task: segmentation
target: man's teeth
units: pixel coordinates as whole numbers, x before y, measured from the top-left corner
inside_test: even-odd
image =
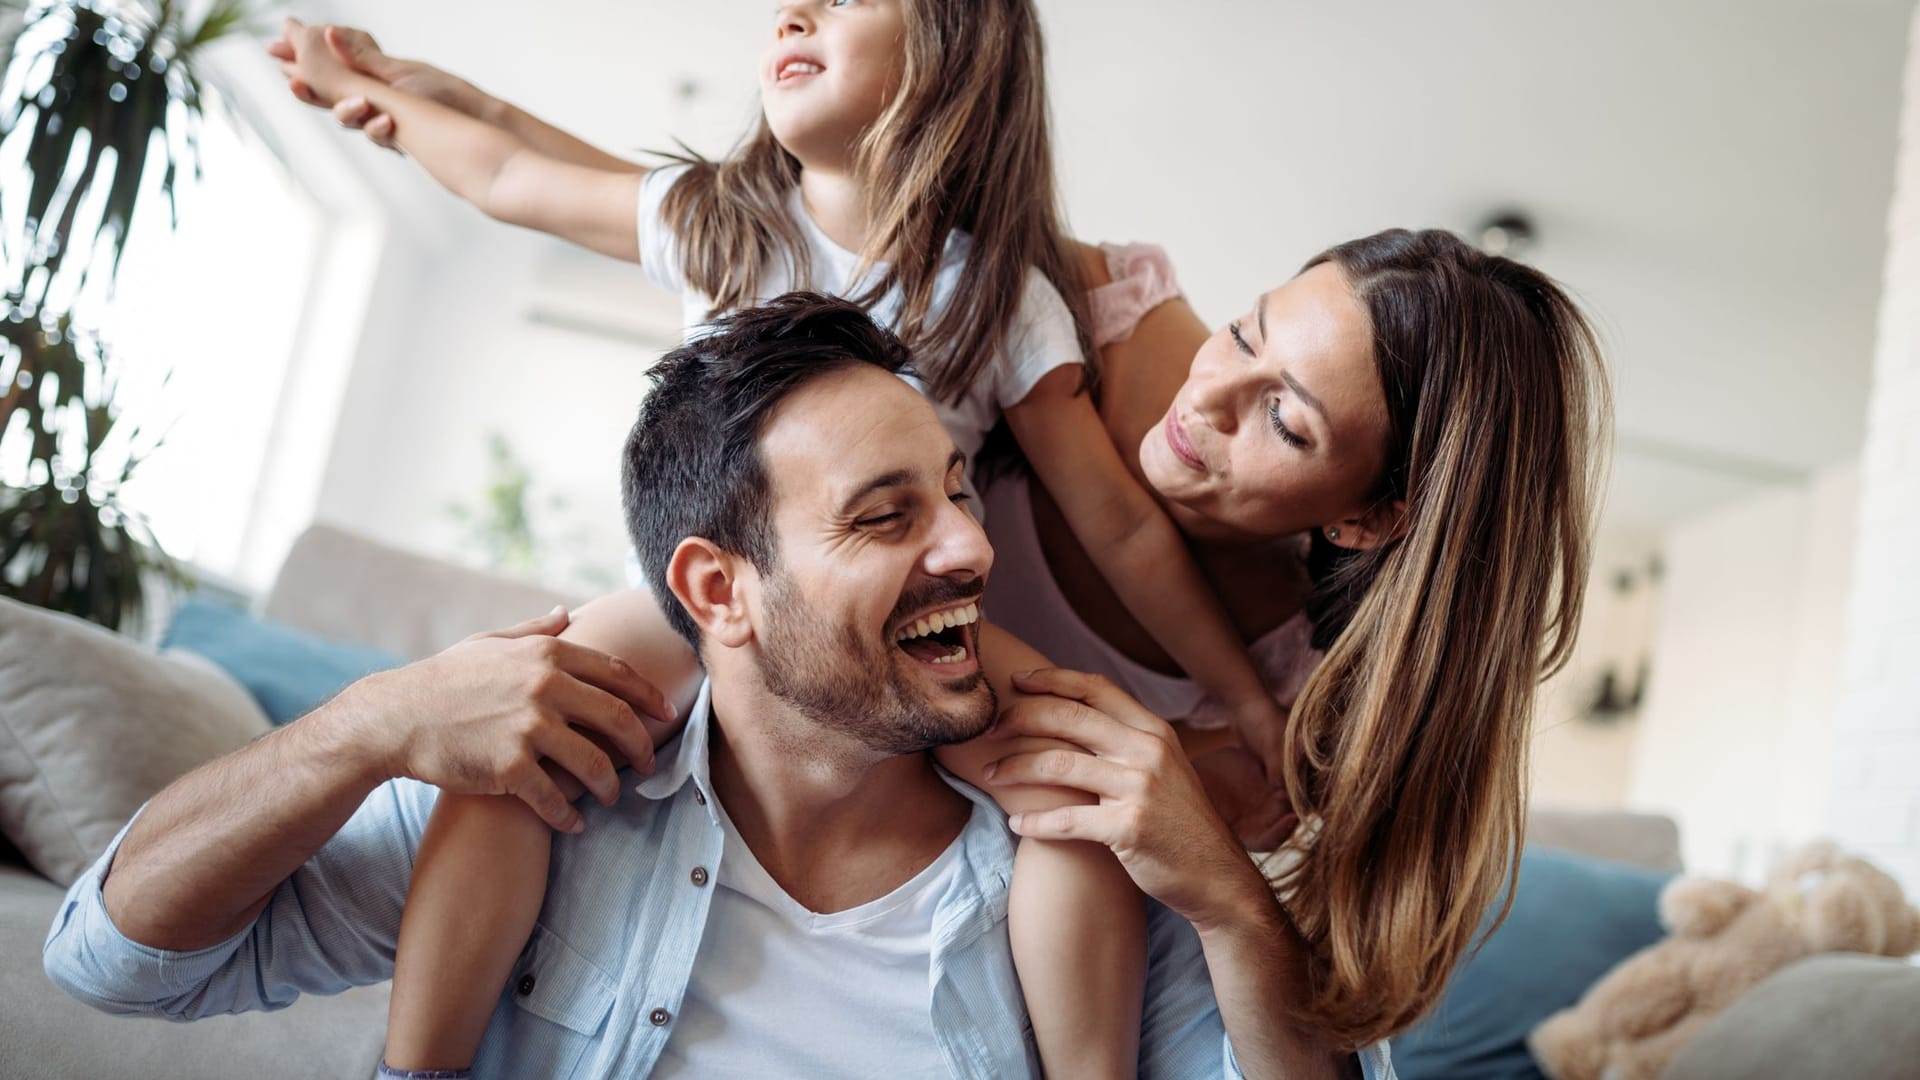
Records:
[[[897,635],[896,642],[902,642],[936,633],[949,628],[973,624],[979,620],[978,603],[969,603],[963,607],[935,613],[917,620],[912,625],[902,628]]]
[[[951,664],[963,662],[969,656],[965,647],[960,647],[950,654],[929,661],[938,664]]]

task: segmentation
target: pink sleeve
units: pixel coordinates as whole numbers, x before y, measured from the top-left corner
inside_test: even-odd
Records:
[[[1144,316],[1155,307],[1181,294],[1170,260],[1164,250],[1155,244],[1101,245],[1112,281],[1089,291],[1089,305],[1093,343],[1096,348],[1126,340]]]

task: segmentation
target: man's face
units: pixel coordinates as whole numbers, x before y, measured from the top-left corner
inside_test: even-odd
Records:
[[[853,367],[816,380],[796,392],[771,415],[759,443],[771,483],[776,557],[753,614],[767,689],[822,725],[849,732],[878,752],[901,755],[982,735],[995,715],[995,698],[978,662],[979,604],[993,555],[980,526],[961,503],[965,463],[929,404],[903,381],[874,367]]]

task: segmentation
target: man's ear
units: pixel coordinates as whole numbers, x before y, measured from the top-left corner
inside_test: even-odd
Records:
[[[1396,499],[1390,503],[1378,504],[1359,515],[1347,518],[1326,527],[1322,530],[1329,541],[1337,546],[1351,550],[1373,550],[1404,535],[1408,526],[1405,499]]]
[[[752,633],[742,575],[752,570],[746,560],[723,550],[709,540],[699,537],[688,537],[677,546],[666,569],[666,586],[685,608],[704,636],[725,647],[738,648],[751,639]]]

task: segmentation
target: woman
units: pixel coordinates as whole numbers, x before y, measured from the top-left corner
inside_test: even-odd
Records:
[[[1192,543],[1198,560],[1281,695],[1301,684],[1282,740],[1258,750],[1310,832],[1273,880],[1306,944],[1312,999],[1301,1001],[1301,1019],[1353,1046],[1405,1028],[1432,1004],[1510,871],[1523,827],[1526,757],[1535,684],[1570,656],[1586,577],[1594,484],[1609,411],[1597,343],[1577,308],[1549,279],[1527,267],[1475,251],[1447,233],[1391,231],[1332,248],[1211,338],[1182,301],[1162,303],[1102,353],[1103,420]],[[1060,664],[1100,673],[1165,717],[1209,710],[1087,569],[1038,487],[1012,478],[987,493],[996,560],[986,608],[994,620]],[[1219,741],[1185,726],[1181,734],[1229,818],[1260,810]],[[996,770],[996,784],[1035,775],[1112,778],[1092,765],[1042,756]],[[1120,292],[1169,293],[1163,264],[1124,271]],[[1015,826],[1031,836],[1076,836],[1084,810]],[[1057,725],[1007,721],[1003,730],[1063,736]],[[1084,789],[1109,801],[1114,791],[1089,783]]]

